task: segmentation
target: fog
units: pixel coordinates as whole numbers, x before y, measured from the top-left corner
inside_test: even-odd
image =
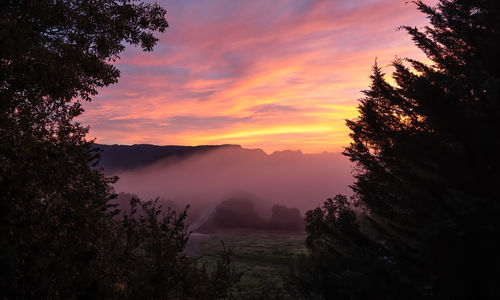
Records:
[[[298,208],[303,214],[308,210],[318,206],[326,199],[339,193],[352,194],[348,186],[352,182],[351,165],[347,158],[338,153],[303,154],[299,151],[288,151],[278,152],[268,155],[260,150],[239,149],[221,149],[206,153],[196,155],[180,160],[169,158],[150,166],[118,173],[120,180],[114,185],[116,192],[124,192],[136,194],[144,200],[159,197],[171,200],[181,205],[190,204],[192,213],[198,214],[209,205],[213,205],[231,198],[246,198],[254,201],[258,212],[264,217],[270,217],[271,207],[275,204]]]

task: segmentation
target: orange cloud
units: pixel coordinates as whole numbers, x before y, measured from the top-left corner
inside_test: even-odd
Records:
[[[161,38],[161,42],[153,53],[141,53],[136,49],[127,49],[118,65],[122,73],[119,84],[101,90],[99,96],[91,103],[85,105],[86,111],[80,121],[91,126],[91,136],[95,136],[100,143],[125,143],[180,144],[187,145],[233,143],[269,151],[288,149],[300,149],[305,152],[339,151],[350,142],[344,120],[356,117],[357,99],[362,96],[360,91],[368,87],[371,67],[378,56],[378,64],[386,68],[396,56],[425,59],[404,32],[395,30],[401,25],[424,26],[425,20],[412,5],[405,5],[405,1],[393,0],[324,1],[320,0],[280,1],[183,1],[179,0],[163,3],[169,12],[168,17],[171,27]]]

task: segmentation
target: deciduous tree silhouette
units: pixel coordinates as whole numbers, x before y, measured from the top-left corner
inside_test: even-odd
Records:
[[[272,206],[272,214],[270,219],[268,222],[267,226],[269,229],[280,230],[304,230],[305,224],[304,219],[301,215],[299,210],[296,208],[291,208],[284,206],[276,204]]]
[[[115,178],[106,178],[102,171],[94,168],[98,155],[91,142],[86,140],[87,129],[73,120],[83,112],[81,101],[88,101],[97,93],[97,89],[115,83],[119,76],[119,70],[113,65],[127,44],[138,45],[145,51],[151,51],[157,42],[155,33],[164,31],[168,26],[163,7],[138,0],[57,1],[49,0],[32,1],[8,0],[0,4],[0,152],[0,298],[47,298],[158,297],[221,297],[222,290],[213,286],[221,286],[218,275],[211,276],[205,270],[193,266],[194,262],[180,253],[185,243],[184,217],[168,214],[163,218],[158,210],[146,203],[143,208],[147,214],[114,221],[110,201],[115,197],[110,187]],[[186,271],[197,281],[174,281],[179,278],[187,278]],[[227,260],[222,260],[220,270],[226,270]],[[146,268],[154,261],[154,267]]]

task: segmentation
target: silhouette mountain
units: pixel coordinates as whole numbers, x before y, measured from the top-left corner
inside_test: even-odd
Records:
[[[147,166],[154,164],[156,162],[169,158],[173,160],[178,159],[184,159],[196,154],[203,154],[217,150],[224,149],[232,150],[236,152],[240,151],[251,152],[257,155],[267,155],[260,149],[245,149],[238,145],[227,144],[219,145],[182,146],[162,146],[147,144],[123,145],[114,145],[96,144],[96,148],[101,149],[98,167],[103,167],[106,173],[119,172]]]

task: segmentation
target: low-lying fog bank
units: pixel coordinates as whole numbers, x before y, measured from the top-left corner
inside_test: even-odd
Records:
[[[252,200],[259,215],[266,219],[271,218],[271,207],[275,204],[299,209],[302,215],[308,210],[318,206],[326,199],[339,193],[352,194],[347,185],[352,184],[351,165],[347,158],[338,153],[303,154],[299,151],[288,151],[278,152],[268,155],[260,150],[251,150],[238,147],[228,147],[179,159],[170,157],[148,166],[116,173],[121,179],[114,185],[116,192],[134,193],[143,199],[161,198],[173,201],[179,208],[191,203],[190,213],[197,218],[207,207],[216,205],[225,200],[235,198]]]

